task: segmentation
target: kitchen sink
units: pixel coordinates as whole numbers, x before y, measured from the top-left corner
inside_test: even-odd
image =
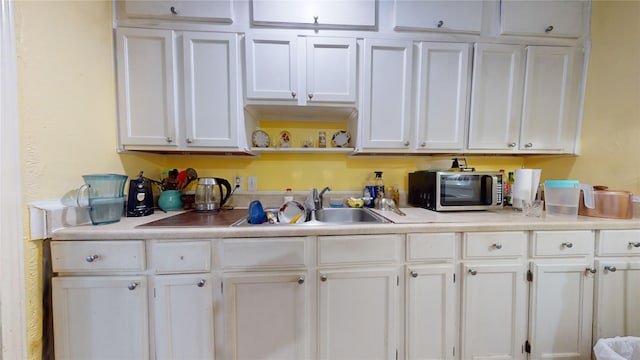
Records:
[[[252,224],[248,222],[248,218],[244,217],[232,224],[231,226],[237,227],[256,226],[294,226],[317,225],[331,225],[350,224],[365,223],[369,224],[376,223],[391,223],[391,221],[382,216],[381,216],[366,208],[322,208],[324,209],[315,210],[312,215],[312,219],[303,223],[293,224],[287,224],[283,223],[273,224],[266,223],[262,224]]]

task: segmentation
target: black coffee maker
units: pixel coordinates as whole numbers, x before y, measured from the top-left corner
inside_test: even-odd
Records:
[[[154,213],[154,205],[153,194],[150,180],[143,177],[143,172],[141,171],[137,179],[130,179],[130,184],[128,193],[127,212],[127,217],[135,217],[146,216]]]

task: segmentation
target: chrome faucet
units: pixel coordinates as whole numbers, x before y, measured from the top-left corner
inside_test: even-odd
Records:
[[[330,191],[331,191],[331,187],[327,186],[318,193],[317,189],[315,188],[312,189],[312,194],[314,205],[314,210],[322,209],[323,207],[323,197],[325,192]]]

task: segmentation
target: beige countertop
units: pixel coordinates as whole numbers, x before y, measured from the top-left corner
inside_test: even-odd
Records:
[[[232,227],[226,224],[203,227],[137,227],[147,223],[179,214],[182,212],[156,213],[149,216],[133,218],[123,217],[120,222],[103,225],[85,225],[65,228],[55,231],[52,236],[52,240],[118,240],[141,239],[202,239],[289,236],[342,235],[352,234],[357,235],[420,232],[502,231],[543,230],[592,230],[615,229],[640,229],[640,219],[621,220],[579,216],[575,218],[545,216],[538,218],[525,216],[520,212],[511,208],[498,211],[477,211],[440,213],[418,208],[401,208],[408,215],[400,216],[393,213],[375,210],[395,223],[384,224],[310,225],[305,224],[291,225],[259,225],[247,227]],[[243,214],[238,210],[234,210],[236,214]]]

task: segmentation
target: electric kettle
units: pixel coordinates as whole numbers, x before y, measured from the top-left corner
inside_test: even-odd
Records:
[[[198,178],[198,183],[196,187],[195,196],[195,201],[194,206],[197,211],[212,211],[221,208],[228,199],[231,194],[231,185],[227,180],[219,178],[208,177]],[[216,184],[218,189],[216,194]]]

